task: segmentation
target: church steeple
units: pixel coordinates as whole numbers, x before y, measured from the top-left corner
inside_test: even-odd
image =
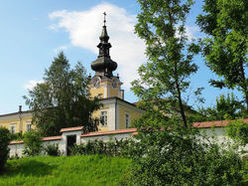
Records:
[[[105,76],[110,78],[113,77],[113,73],[112,73],[117,67],[117,63],[112,60],[111,60],[109,51],[111,47],[111,44],[108,42],[109,38],[108,34],[107,33],[107,29],[105,24],[106,22],[106,14],[104,11],[104,24],[102,30],[101,36],[99,37],[100,41],[100,42],[97,46],[99,49],[99,54],[97,59],[91,63],[91,68],[97,73],[94,75]]]

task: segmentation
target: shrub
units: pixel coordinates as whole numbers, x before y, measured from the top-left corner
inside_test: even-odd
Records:
[[[4,168],[4,166],[7,160],[8,156],[9,150],[8,146],[10,141],[10,133],[8,129],[1,127],[0,128],[0,172],[2,172]]]
[[[50,144],[44,147],[44,150],[47,155],[52,156],[59,156],[60,154],[59,148],[57,143],[55,144]]]
[[[241,172],[243,170],[244,166],[243,162],[237,153],[229,149],[225,150],[221,148],[217,144],[205,143],[204,140],[199,140],[201,136],[193,131],[185,129],[172,129],[163,131],[159,129],[151,129],[140,131],[137,137],[138,139],[133,147],[132,162],[130,177],[126,182],[127,185],[236,185],[240,184],[243,180]]]
[[[101,140],[88,141],[86,144],[74,145],[74,146],[71,150],[72,154],[75,155],[79,155],[79,154],[83,155],[98,154],[102,154],[110,156],[118,156],[129,157],[130,155],[130,148],[134,142],[130,139],[126,139],[124,140],[122,139],[118,141],[119,140],[115,139],[107,142],[104,142]]]
[[[248,125],[246,122],[245,124],[243,120],[236,120],[231,122],[227,125],[226,130],[226,132],[229,137],[236,141],[240,142],[240,144],[245,145],[248,143]]]
[[[23,134],[21,133],[12,133],[10,134],[11,140],[23,140]]]
[[[24,149],[23,153],[28,156],[32,156],[39,155],[41,153],[42,147],[41,142],[41,138],[40,134],[36,131],[33,130],[24,134]]]

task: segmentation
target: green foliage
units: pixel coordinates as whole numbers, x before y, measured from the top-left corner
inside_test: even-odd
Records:
[[[150,128],[142,128],[137,137],[138,138],[137,142],[133,148],[135,152],[132,157],[133,161],[131,166],[132,168],[129,179],[127,180],[126,184],[131,185],[237,185],[244,181],[242,177],[242,172],[244,169],[244,165],[240,157],[234,151],[221,149],[218,145],[210,143],[205,143],[201,139],[205,137],[199,135],[196,131],[181,129],[183,128],[171,128],[168,130],[162,130],[159,128]]]
[[[167,100],[172,100],[176,105],[179,110],[181,120],[184,126],[188,126],[186,121],[183,95],[187,90],[190,83],[189,78],[191,74],[196,72],[198,68],[192,61],[195,54],[199,52],[199,47],[189,40],[188,39],[185,33],[185,19],[190,10],[191,5],[193,4],[193,0],[180,1],[182,0],[138,0],[141,10],[137,17],[138,17],[138,22],[135,27],[135,30],[139,37],[145,41],[146,45],[146,54],[148,61],[140,67],[138,71],[140,78],[132,82],[132,89],[137,97],[143,102],[139,106],[148,112],[154,112],[154,114],[161,115],[166,114],[170,115],[173,109],[169,108],[173,106]],[[159,107],[159,111],[155,111],[153,110]],[[199,95],[199,91],[195,92]],[[163,117],[165,116],[159,116],[159,118]]]
[[[237,100],[237,99],[233,94],[229,95],[231,94],[227,94],[227,96],[221,95],[216,100],[216,106],[211,108],[211,107],[205,109],[203,108],[199,110],[199,113],[201,113],[205,121],[222,120],[226,120],[226,119],[230,120],[246,117],[246,115],[244,111],[245,109],[241,102]]]
[[[84,68],[81,63],[77,63],[74,69],[70,69],[70,66],[68,61],[62,51],[58,56],[54,58],[51,66],[46,70],[43,78],[44,82],[36,85],[33,90],[30,90],[28,97],[24,96],[26,103],[33,112],[33,122],[37,127],[43,136],[49,136],[58,135],[61,128],[71,127],[80,125],[84,125],[85,132],[93,131],[97,130],[97,122],[91,119],[92,113],[96,110],[100,108],[100,104],[98,98],[90,99],[88,84],[88,79]]]
[[[89,141],[85,144],[75,145],[71,150],[73,155],[84,155],[101,154],[109,156],[115,156],[130,157],[132,152],[131,148],[134,143],[135,142],[131,139],[123,139],[119,140],[115,139],[107,142],[104,142],[100,140]]]
[[[231,88],[236,88],[241,91],[244,97],[244,101],[248,109],[248,81],[245,73],[247,69],[247,54],[248,44],[247,46],[248,38],[247,32],[248,28],[247,22],[248,8],[248,0],[237,0],[233,1],[225,0],[204,0],[205,3],[203,7],[204,14],[198,16],[197,21],[203,32],[208,34],[203,41],[203,54],[205,57],[206,63],[212,71],[218,75],[222,79],[212,80],[210,81],[212,85],[220,88],[224,87]]]
[[[9,150],[8,146],[11,139],[10,137],[10,133],[8,129],[1,127],[0,128],[0,173],[4,170],[4,166],[8,157]]]
[[[95,155],[91,155],[89,156],[72,156],[66,157],[62,156],[58,157],[45,156],[39,157],[27,157],[16,160],[12,160],[8,161],[8,168],[5,174],[0,177],[0,185],[3,186],[30,185],[35,185],[39,186],[48,185],[68,185],[66,186],[75,185],[120,185],[120,181],[123,179],[127,172],[130,165],[130,160],[128,159],[117,157],[110,157]]]
[[[23,138],[24,143],[24,147],[23,154],[29,156],[36,156],[40,154],[42,150],[41,140],[41,136],[39,132],[32,130],[30,132],[26,132],[24,135],[24,140]]]
[[[246,123],[242,120],[237,120],[229,122],[228,126],[226,128],[226,132],[228,136],[236,141],[240,142],[242,145],[246,145],[248,142],[248,124]]]
[[[52,156],[58,156],[62,153],[60,153],[58,144],[57,143],[55,144],[50,144],[44,147],[43,149],[47,155]]]
[[[23,134],[21,133],[11,133],[10,136],[11,136],[11,140],[19,140],[17,141],[22,140],[23,140]]]

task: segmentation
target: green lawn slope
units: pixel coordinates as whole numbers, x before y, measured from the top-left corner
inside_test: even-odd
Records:
[[[97,155],[91,155],[87,156],[56,157],[45,156],[39,157],[29,157],[16,160],[9,160],[7,166],[7,172],[0,176],[0,186],[9,185],[43,185],[49,185],[53,186],[58,185],[118,185],[125,177],[127,173],[131,161],[127,159],[115,157],[109,157]]]

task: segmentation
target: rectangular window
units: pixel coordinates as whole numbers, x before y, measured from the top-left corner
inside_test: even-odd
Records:
[[[27,122],[26,123],[26,132],[32,131],[31,130],[31,122],[29,121]]]
[[[129,114],[125,114],[125,122],[126,128],[129,128],[130,126],[130,119]]]
[[[107,124],[107,111],[101,111],[100,120],[100,122],[101,124],[106,126]]]
[[[16,124],[11,124],[10,127],[10,133],[14,134],[16,131]]]

